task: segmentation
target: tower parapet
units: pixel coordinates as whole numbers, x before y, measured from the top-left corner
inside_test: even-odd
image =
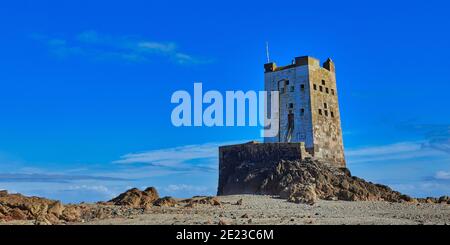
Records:
[[[334,63],[331,59],[332,58],[328,58],[326,62],[323,63],[323,68],[327,69],[329,71],[334,73],[335,72],[335,68]]]

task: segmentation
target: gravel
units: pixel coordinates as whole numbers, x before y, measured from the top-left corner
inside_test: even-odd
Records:
[[[124,224],[128,225],[157,224],[175,225],[200,224],[214,225],[219,223],[238,225],[252,224],[261,225],[272,224],[276,225],[293,224],[327,224],[338,225],[343,224],[378,225],[387,224],[398,225],[409,224],[413,225],[424,224],[450,224],[450,205],[446,204],[408,203],[394,203],[378,201],[328,201],[320,200],[313,205],[291,203],[284,200],[269,196],[247,195],[231,195],[218,197],[222,205],[216,206],[203,204],[189,208],[181,206],[173,207],[154,207],[142,214],[137,214],[127,217],[121,217],[89,221],[81,224]],[[242,199],[242,205],[237,204],[240,199]]]

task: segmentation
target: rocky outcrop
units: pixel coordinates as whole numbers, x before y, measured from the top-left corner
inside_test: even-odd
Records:
[[[64,207],[59,201],[51,200],[43,198],[35,197],[27,197],[20,194],[10,194],[6,191],[0,191],[0,220],[33,220],[42,221],[46,223],[54,223],[59,222],[60,219],[64,219],[63,210],[64,212]]]
[[[183,201],[181,202],[186,203],[185,207],[193,207],[199,205],[207,205],[218,206],[222,206],[222,204],[217,197],[209,196],[207,197],[195,197],[183,200]]]
[[[152,208],[192,207],[202,204],[216,206],[221,206],[221,202],[215,197],[194,197],[189,199],[177,200],[171,197],[166,197],[160,198],[157,191],[154,187],[150,187],[142,191],[136,188],[131,189],[106,202],[100,202],[93,204],[73,204],[63,205],[61,202],[38,197],[27,197],[20,194],[10,194],[6,191],[0,189],[0,222],[5,222],[14,220],[31,221],[35,224],[43,225],[54,224],[61,224],[73,222],[86,222],[94,220],[121,217],[128,217],[148,212],[153,212]]]
[[[245,174],[254,170],[259,170],[272,167],[274,164],[282,160],[289,160],[293,161],[306,159],[312,156],[307,152],[303,143],[265,143],[249,142],[244,144],[232,145],[223,146],[219,147],[219,178],[218,195],[228,195],[227,190],[221,187],[228,186],[234,183],[229,181],[229,176],[242,178],[246,176],[240,176],[239,173]],[[253,194],[256,187],[251,184],[258,182],[249,182],[250,185],[246,186],[239,186],[240,190],[240,194]],[[261,177],[261,175],[257,175],[256,177]]]
[[[334,167],[309,158],[304,160],[283,160],[269,164],[259,164],[254,162],[248,163],[243,162],[237,163],[234,171],[228,175],[224,181],[224,185],[220,187],[223,194],[241,194],[245,193],[275,195],[287,199],[292,202],[314,204],[317,199],[332,200],[361,201],[416,202],[421,201],[395,191],[386,186],[372,183],[352,175],[348,169]],[[446,203],[448,201],[444,197],[434,202]]]
[[[170,197],[163,197],[158,199],[153,203],[155,206],[166,207],[175,207],[178,203],[174,198]]]
[[[72,204],[64,205],[59,201],[52,200],[38,197],[29,197],[18,194],[9,194],[5,191],[0,191],[0,222],[6,222],[15,220],[30,221],[38,225],[62,224],[72,222],[82,222],[99,219],[118,217],[128,217],[131,215],[136,215],[142,213],[143,209],[137,209],[124,206],[120,206],[112,205],[112,203],[94,204]]]
[[[0,221],[25,220],[33,221],[36,224],[44,225],[51,224],[58,224],[72,222],[81,222],[99,219],[118,217],[126,217],[139,214],[143,212],[143,208],[147,208],[152,206],[154,201],[158,199],[158,194],[155,188],[151,187],[143,191],[136,189],[131,189],[115,198],[109,202],[100,202],[96,204],[72,204],[64,205],[59,201],[52,200],[38,197],[29,197],[18,194],[10,194],[6,191],[0,191]]]
[[[153,202],[156,201],[159,197],[159,195],[155,187],[150,187],[141,192],[139,189],[135,188],[126,191],[115,198],[109,201],[109,203],[120,206],[125,206],[135,208],[149,208],[153,206]]]

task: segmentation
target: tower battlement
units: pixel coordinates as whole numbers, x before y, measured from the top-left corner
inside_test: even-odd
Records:
[[[279,123],[280,129],[278,135],[274,137],[265,137],[264,143],[280,143],[305,142],[305,147],[315,158],[322,159],[328,162],[334,162],[341,166],[345,166],[345,162],[343,144],[338,97],[334,62],[328,58],[321,66],[319,60],[313,57],[307,56],[295,57],[291,65],[277,67],[275,63],[268,63],[264,65],[265,72],[264,75],[266,91],[279,91]],[[268,97],[268,103],[272,100]],[[270,114],[270,103],[268,114]]]
[[[334,65],[333,61],[330,58],[320,66],[320,61],[317,59],[313,57],[309,56],[302,56],[298,57],[295,57],[291,65],[281,66],[277,67],[276,63],[274,62],[266,63],[264,66],[265,72],[274,72],[292,68],[300,66],[309,66],[320,67],[327,70],[331,72],[335,72]]]

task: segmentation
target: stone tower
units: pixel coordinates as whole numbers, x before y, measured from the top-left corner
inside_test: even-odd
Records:
[[[341,125],[334,63],[329,59],[321,66],[319,60],[309,56],[297,57],[290,65],[279,67],[274,63],[268,63],[264,65],[265,71],[265,91],[279,91],[279,123],[280,127],[279,134],[274,137],[265,137],[265,143],[275,143],[304,142],[307,151],[316,158],[324,160],[340,166],[345,166]],[[270,114],[270,104],[268,113]]]

